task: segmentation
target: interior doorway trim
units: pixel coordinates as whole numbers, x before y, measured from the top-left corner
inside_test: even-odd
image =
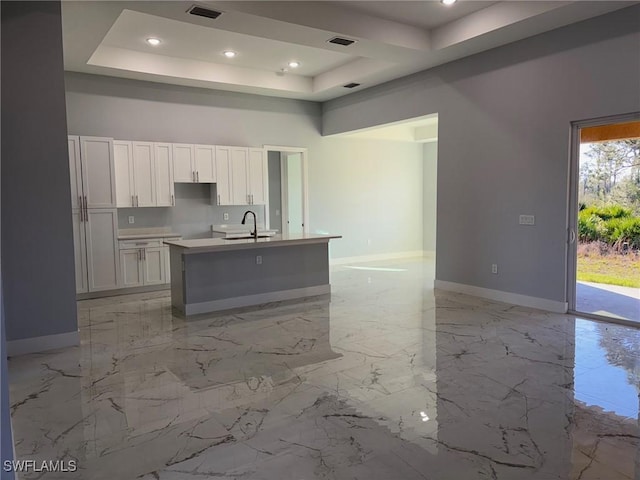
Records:
[[[593,127],[611,124],[636,121],[640,121],[640,112],[627,113],[571,122],[571,135],[569,167],[567,223],[566,276],[566,298],[568,306],[568,313],[579,315],[598,320],[629,325],[628,321],[619,320],[614,317],[608,317],[576,311],[577,297],[577,236],[578,214],[579,207],[578,203],[580,154],[580,130],[586,127]]]
[[[302,210],[303,220],[302,225],[304,234],[308,234],[310,221],[309,214],[308,181],[308,149],[303,147],[270,145],[264,145],[263,148],[266,156],[268,159],[268,152],[289,153],[299,153],[301,157],[302,187]],[[268,209],[265,209],[266,225],[269,226],[270,219]],[[282,210],[289,207],[284,205],[284,197],[283,200]]]

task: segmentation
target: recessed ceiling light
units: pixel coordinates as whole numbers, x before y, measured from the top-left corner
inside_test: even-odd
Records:
[[[228,58],[234,58],[236,56],[236,52],[229,50],[227,50],[223,52],[224,56]]]
[[[452,5],[458,0],[441,0],[441,4],[449,6]]]
[[[147,38],[146,41],[149,45],[154,46],[158,46],[161,42],[161,40],[157,38],[153,37],[149,38]]]
[[[292,68],[296,68],[300,66],[300,63],[297,61],[290,61],[288,64],[288,66]]]

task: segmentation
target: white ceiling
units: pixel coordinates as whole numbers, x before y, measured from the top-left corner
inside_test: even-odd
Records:
[[[319,101],[323,101],[565,25],[637,3],[629,1],[460,1],[449,8],[434,0],[412,1],[200,1],[198,5],[224,12],[216,20],[189,15],[186,10],[197,2],[139,1],[63,1],[63,37],[66,70],[209,88]],[[358,40],[348,48],[326,42],[336,35]],[[160,38],[162,42],[158,47],[150,47],[145,40],[150,37]],[[221,54],[227,48],[239,53],[235,59],[227,59]],[[296,70],[286,67],[291,59],[302,63]],[[362,83],[353,91],[343,87],[350,82]]]

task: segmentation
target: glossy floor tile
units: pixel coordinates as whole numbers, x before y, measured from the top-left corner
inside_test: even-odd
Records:
[[[296,303],[285,303],[186,320],[172,315],[168,296],[163,293],[80,302],[81,347],[10,359],[11,398],[17,457],[24,459],[75,459],[79,468],[75,473],[46,473],[23,478],[181,480],[206,478],[284,480],[319,479],[431,479],[438,480],[601,479],[640,479],[639,428],[640,330],[496,303],[463,295],[433,291],[433,264],[427,260],[418,259],[335,267],[332,271],[333,296]]]

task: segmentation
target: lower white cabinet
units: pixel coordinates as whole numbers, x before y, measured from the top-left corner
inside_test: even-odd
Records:
[[[120,267],[122,274],[121,288],[137,287],[142,286],[166,284],[170,282],[169,261],[169,247],[163,244],[164,238],[149,238],[151,239],[128,240],[122,240],[119,242],[120,248],[119,252],[120,262]],[[171,238],[171,240],[177,240],[180,238]]]
[[[118,256],[117,229],[117,209],[82,209],[72,211],[73,231],[75,255],[76,293],[83,293],[115,289],[119,287],[120,274]]]

